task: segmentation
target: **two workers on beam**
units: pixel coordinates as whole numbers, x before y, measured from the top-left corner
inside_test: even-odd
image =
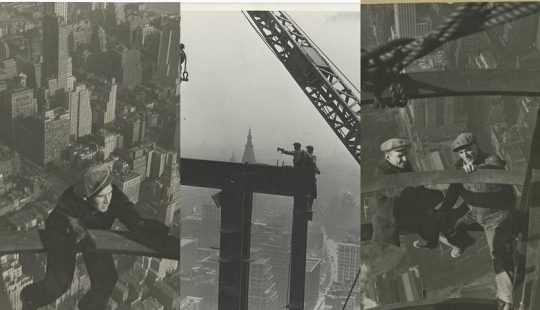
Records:
[[[462,255],[466,247],[473,245],[475,241],[467,232],[475,227],[484,229],[493,262],[498,292],[499,310],[511,310],[514,267],[512,241],[517,229],[511,209],[515,202],[515,196],[511,185],[476,183],[450,184],[445,196],[441,191],[426,188],[422,186],[388,190],[376,194],[378,209],[372,220],[374,241],[389,243],[400,246],[398,229],[405,229],[418,233],[419,237],[412,245],[417,248],[431,249],[437,248],[440,234],[452,247],[451,256],[456,258]],[[454,169],[463,169],[467,174],[481,169],[505,169],[506,162],[497,156],[490,156],[481,150],[474,135],[470,133],[463,133],[456,138],[452,145],[452,150],[460,156],[455,164]],[[412,172],[412,166],[408,159],[408,153],[411,146],[410,142],[403,139],[393,138],[380,145],[385,157],[376,166],[375,176]],[[465,202],[455,209],[454,206],[461,195]]]

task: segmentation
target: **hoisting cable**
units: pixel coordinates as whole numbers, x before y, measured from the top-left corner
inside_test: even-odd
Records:
[[[379,46],[370,51],[361,50],[361,87],[362,91],[373,93],[376,108],[388,106],[392,108],[405,106],[407,101],[407,94],[415,90],[405,89],[401,82],[406,75],[401,71],[416,60],[428,54],[447,42],[469,35],[506,23],[519,19],[540,11],[540,2],[507,2],[503,3],[496,3],[492,5],[488,3],[463,3],[447,19],[434,30],[424,36],[415,39],[409,38],[401,38]],[[392,91],[390,101],[382,99],[382,92],[388,88]]]
[[[357,282],[360,275],[361,269],[360,267],[357,273],[354,281],[349,292],[346,300],[342,309],[343,310],[345,310],[351,295],[354,288]]]

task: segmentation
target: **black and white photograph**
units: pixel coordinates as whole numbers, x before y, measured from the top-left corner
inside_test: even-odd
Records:
[[[538,257],[540,217],[539,212],[540,128],[537,124],[540,99],[540,2],[392,3],[361,5],[361,79],[362,96],[361,247],[360,304],[362,309],[462,309],[531,310],[540,308]]]
[[[241,309],[258,310],[297,309],[314,310],[361,310],[360,270],[360,6],[332,4],[320,6],[306,5],[268,7],[260,5],[241,7],[201,5],[197,7],[182,3],[181,40],[186,60],[182,69],[188,72],[188,81],[181,83],[181,203],[180,226],[181,244],[180,295],[186,309],[215,310]],[[194,305],[191,309],[186,300]]]
[[[126,310],[195,309],[181,307],[180,284],[180,89],[185,59],[180,42],[180,3],[1,2],[0,10],[0,310]]]

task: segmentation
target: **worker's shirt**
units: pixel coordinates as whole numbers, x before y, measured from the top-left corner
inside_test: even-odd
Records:
[[[122,191],[117,186],[113,184],[112,196],[107,212],[96,212],[89,206],[88,202],[77,196],[75,194],[72,186],[65,190],[58,202],[56,207],[49,216],[46,222],[46,229],[64,230],[70,227],[69,219],[76,219],[89,229],[110,229],[115,219],[119,219],[130,230],[143,219],[135,209],[134,205]]]
[[[515,196],[511,185],[480,183],[458,183],[450,185],[441,208],[442,209],[451,209],[457,201],[460,195],[466,203],[470,206],[499,209],[508,209],[515,203]],[[480,151],[476,160],[472,163],[479,169],[495,169],[504,170],[506,162],[497,156],[490,156]],[[460,158],[456,163],[454,169],[462,169],[464,165],[464,160]]]

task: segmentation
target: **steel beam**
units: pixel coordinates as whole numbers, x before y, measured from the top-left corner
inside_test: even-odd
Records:
[[[288,307],[291,309],[304,310],[305,276],[308,228],[310,196],[308,195],[299,195],[294,197],[293,222],[291,241],[291,269],[289,302]]]
[[[487,170],[479,170],[472,173],[467,173],[461,169],[459,170],[442,170],[432,171],[412,172],[380,176],[362,180],[361,193],[364,194],[390,189],[401,188],[412,186],[441,184],[464,183],[487,183],[498,184],[521,185],[525,184],[525,171],[503,170],[485,169]]]
[[[469,298],[453,298],[449,299],[427,299],[382,306],[371,308],[373,310],[497,310],[497,304],[495,300],[491,299]]]
[[[180,239],[170,236],[164,239],[162,244],[151,243],[147,240],[143,240],[137,237],[133,232],[123,231],[99,230],[88,230],[88,232],[96,244],[96,248],[93,252],[134,255],[141,256],[149,256],[168,259],[179,260]],[[35,253],[44,252],[54,245],[55,241],[46,230],[29,230],[25,231],[3,231],[0,235],[0,255],[19,253]]]
[[[272,166],[261,164],[239,163],[213,161],[205,160],[181,158],[180,163],[180,177],[182,185],[219,189],[223,189],[233,173],[245,172],[253,175],[251,188],[253,192],[273,195],[290,196],[294,196],[294,187],[295,171],[293,167],[285,166],[287,167]]]
[[[540,96],[540,89],[537,84],[540,79],[540,70],[533,71],[529,70],[495,69],[483,69],[481,70],[456,70],[417,72],[408,73],[402,78],[402,83],[409,99],[455,96],[470,96],[493,95],[518,96]],[[374,103],[374,98],[372,94],[368,92],[361,92],[361,105],[368,105]],[[391,95],[389,89],[383,91],[382,98],[388,101]]]

